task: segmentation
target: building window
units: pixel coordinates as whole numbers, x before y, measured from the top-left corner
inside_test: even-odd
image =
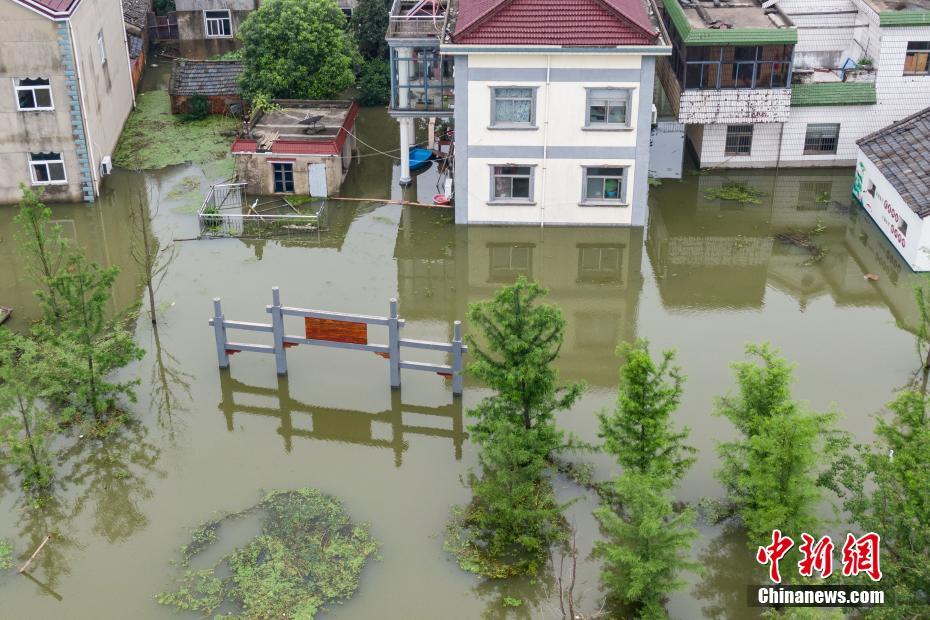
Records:
[[[204,10],[205,30],[206,37],[213,38],[232,37],[232,31],[231,14],[229,10]]]
[[[807,127],[804,148],[804,155],[813,155],[836,154],[837,150],[839,132],[840,128],[840,124],[808,124]]]
[[[533,198],[533,166],[519,166],[505,165],[503,166],[491,166],[491,203],[531,203]]]
[[[491,126],[535,126],[535,88],[492,88],[492,103]]]
[[[904,75],[930,75],[930,40],[923,42],[909,42],[905,58],[904,71]]]
[[[749,156],[751,152],[753,133],[753,125],[728,125],[725,146],[725,156]]]
[[[100,55],[100,64],[105,65],[107,61],[106,49],[105,45],[103,29],[98,32],[97,42],[99,55]]]
[[[619,283],[621,279],[622,256],[623,246],[617,245],[578,245],[578,281],[584,283]]]
[[[275,193],[294,193],[294,184],[293,163],[287,162],[274,162],[272,166],[274,190]]]
[[[630,111],[631,89],[626,89],[612,88],[608,89],[587,89],[587,106],[586,127],[605,128],[621,128],[630,126]]]
[[[42,78],[25,78],[16,80],[15,89],[17,100],[18,110],[53,110],[52,94],[49,80]]]
[[[584,167],[584,184],[582,204],[601,205],[616,205],[625,203],[625,185],[626,167]]]
[[[488,244],[490,265],[489,274],[489,281],[497,283],[510,283],[514,281],[520,276],[525,276],[532,281],[532,259],[533,245]]]
[[[352,8],[343,8],[341,9],[347,21],[352,19],[353,12]]]
[[[454,102],[454,56],[440,55],[437,47],[391,47],[392,92],[391,103],[392,108],[402,110],[451,110]]]
[[[66,184],[67,180],[63,161],[60,153],[30,153],[30,172],[32,185],[43,185]]]
[[[789,87],[793,52],[793,45],[749,46],[685,46],[676,32],[673,36],[673,48],[670,62],[678,80],[687,89],[760,89],[785,88]]]

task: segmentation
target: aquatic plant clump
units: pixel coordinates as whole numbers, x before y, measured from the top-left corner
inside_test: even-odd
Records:
[[[12,561],[13,549],[11,544],[6,539],[0,539],[0,570],[5,570],[12,567]]]
[[[731,183],[724,183],[720,188],[708,188],[705,193],[705,199],[710,200],[719,200],[736,202],[742,204],[747,204],[758,205],[762,203],[761,197],[765,195],[764,193],[743,183],[729,182]]]
[[[378,546],[365,525],[353,524],[340,501],[315,489],[306,488],[293,491],[276,491],[269,494],[255,507],[202,525],[193,532],[191,543],[182,548],[182,566],[185,570],[175,591],[159,593],[155,599],[162,604],[207,615],[227,606],[233,614],[222,617],[260,620],[274,618],[312,619],[327,605],[350,598],[357,590],[361,571]],[[239,548],[224,556],[211,569],[191,570],[191,560],[214,545],[224,522],[242,517],[255,511],[261,511],[261,533]]]

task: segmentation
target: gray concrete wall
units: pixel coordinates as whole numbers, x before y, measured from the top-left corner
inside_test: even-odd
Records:
[[[309,179],[308,168],[310,164],[322,163],[326,165],[327,187],[329,195],[334,195],[340,189],[343,178],[342,158],[338,156],[276,156],[269,154],[235,154],[237,176],[240,181],[248,183],[247,193],[258,195],[274,195],[274,185],[271,161],[293,160],[294,180],[294,195],[309,195]]]

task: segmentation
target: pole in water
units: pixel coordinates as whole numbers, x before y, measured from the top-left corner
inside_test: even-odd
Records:
[[[453,328],[452,355],[452,389],[453,395],[461,395],[463,391],[463,367],[462,344],[462,333],[460,321],[454,321]]]
[[[272,322],[272,330],[273,334],[276,369],[278,375],[287,375],[287,367],[286,350],[284,346],[284,324],[279,287],[272,287],[273,300],[273,304],[271,308]]]
[[[401,384],[400,369],[400,342],[398,313],[397,306],[398,308],[397,300],[393,298],[390,301],[390,310],[388,326],[389,346],[390,378],[390,384],[392,388],[399,388]]]
[[[227,341],[226,331],[223,314],[222,314],[220,298],[214,298],[213,302],[214,308],[214,316],[212,320],[215,334],[217,355],[220,368],[228,368],[229,364],[229,358],[226,351]]]

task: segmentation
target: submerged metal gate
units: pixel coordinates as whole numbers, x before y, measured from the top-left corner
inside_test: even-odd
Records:
[[[390,366],[390,384],[393,389],[401,386],[401,369],[431,372],[452,378],[452,394],[461,395],[463,388],[463,356],[468,347],[462,343],[461,321],[453,322],[453,339],[451,343],[404,339],[399,336],[405,321],[397,315],[397,299],[391,299],[389,316],[385,317],[342,313],[282,306],[278,287],[272,287],[272,304],[265,307],[272,319],[271,324],[226,320],[222,312],[220,298],[214,298],[214,317],[208,321],[214,329],[219,368],[229,368],[229,355],[244,351],[273,354],[276,362],[276,370],[279,375],[287,374],[287,348],[299,345],[310,345],[370,351],[389,360]],[[444,365],[400,360],[401,347],[439,351],[451,353],[451,365]],[[226,333],[229,329],[271,333],[274,342],[270,345],[230,342]],[[284,334],[284,316],[299,316],[305,319],[305,336],[297,336]],[[388,344],[372,344],[367,341],[367,325],[380,325],[388,327]]]

